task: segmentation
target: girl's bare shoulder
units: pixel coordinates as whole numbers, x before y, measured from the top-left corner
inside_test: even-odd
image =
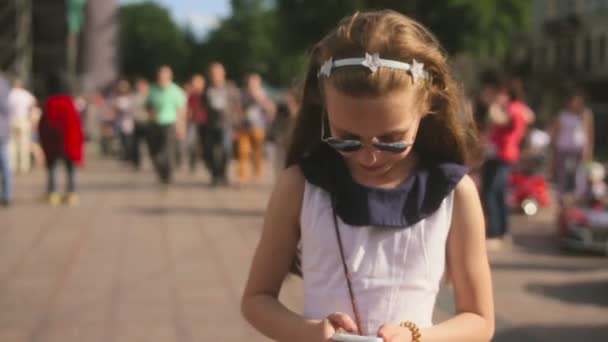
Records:
[[[304,194],[305,180],[303,173],[298,165],[293,165],[283,170],[276,181],[271,202],[274,202],[274,208],[280,208],[283,210],[295,211],[299,212]]]
[[[293,165],[281,171],[276,184],[276,188],[296,190],[297,189],[304,189],[305,178],[299,166],[297,165]]]
[[[469,175],[465,175],[459,182],[456,186],[454,191],[455,197],[457,201],[468,200],[475,199],[477,195],[478,191],[475,183]]]

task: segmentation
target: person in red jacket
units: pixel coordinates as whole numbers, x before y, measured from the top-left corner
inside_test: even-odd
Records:
[[[509,238],[509,213],[506,201],[509,175],[514,164],[518,163],[520,156],[520,144],[525,134],[528,124],[534,120],[534,114],[524,101],[522,88],[513,81],[509,88],[505,87],[500,89],[488,112],[489,128],[486,155],[486,160],[482,169],[482,189],[481,193],[487,219],[487,225],[488,249],[493,250],[499,249],[502,243]]]
[[[62,92],[57,76],[51,76],[48,81],[47,90],[50,95],[45,101],[43,111],[39,126],[41,145],[45,155],[48,174],[47,193],[49,204],[58,205],[63,199],[67,205],[76,205],[79,201],[76,191],[76,166],[82,165],[84,161],[83,146],[84,139],[81,122],[72,97]],[[67,174],[67,188],[64,198],[57,192],[55,179],[57,166],[61,162],[65,163]]]

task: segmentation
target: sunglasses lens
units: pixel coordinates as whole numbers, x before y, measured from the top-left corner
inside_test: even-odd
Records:
[[[327,144],[338,151],[343,152],[353,152],[358,150],[362,147],[362,143],[360,141],[354,140],[343,140],[331,138],[330,138],[326,140]]]
[[[407,150],[410,146],[411,145],[405,142],[396,142],[394,143],[375,143],[374,146],[379,150],[392,153],[401,153]]]

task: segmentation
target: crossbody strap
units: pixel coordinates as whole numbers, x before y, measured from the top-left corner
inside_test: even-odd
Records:
[[[335,231],[338,243],[339,249],[340,254],[348,289],[353,312],[355,317],[355,321],[360,332],[361,332],[361,323],[359,314],[355,299],[351,281],[351,275],[348,268],[345,257],[342,241],[335,208],[335,203],[332,197],[331,204]]]

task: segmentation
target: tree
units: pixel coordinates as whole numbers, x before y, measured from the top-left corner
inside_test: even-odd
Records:
[[[119,12],[121,25],[120,34],[120,62],[123,75],[128,76],[143,76],[154,79],[158,66],[165,64],[171,66],[178,78],[183,78],[188,72],[188,63],[190,51],[184,32],[172,19],[168,10],[153,2],[144,2],[125,5],[121,7]]]
[[[465,34],[465,48],[476,53],[477,55],[492,58],[501,58],[507,53],[514,41],[516,35],[527,31],[528,29],[531,2],[527,0],[516,0],[502,1],[498,0],[488,1],[464,0],[452,0],[452,2],[467,9],[470,17],[475,18],[473,25]]]
[[[281,57],[281,52],[277,50],[274,41],[276,29],[275,13],[273,8],[265,0],[234,0],[232,4],[232,16],[223,20],[220,25],[209,33],[207,39],[199,49],[200,53],[196,69],[200,70],[211,61],[221,61],[226,67],[228,76],[240,82],[248,72],[257,72],[274,82],[278,82],[279,78],[275,72],[275,65]]]
[[[350,0],[327,1],[323,0],[277,0],[277,13],[281,31],[282,42],[287,50],[301,50],[309,47],[331,29],[341,18],[358,10],[365,10],[390,8],[414,18],[429,28],[439,39],[448,52],[453,53],[467,51],[477,54],[501,58],[507,50],[515,33],[525,29],[530,4],[528,0],[487,0],[483,1],[471,0]]]

